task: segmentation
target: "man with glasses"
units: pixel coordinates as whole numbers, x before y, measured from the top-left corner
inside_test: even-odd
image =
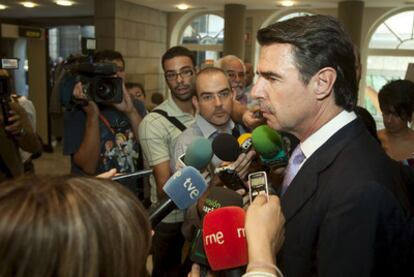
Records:
[[[228,80],[225,72],[221,69],[214,67],[207,67],[198,73],[196,79],[196,89],[192,98],[192,102],[197,111],[194,123],[181,134],[178,138],[175,146],[173,162],[177,162],[178,158],[185,153],[187,146],[195,139],[199,137],[203,137],[212,141],[219,133],[226,133],[235,135],[237,137],[244,132],[243,128],[238,124],[234,123],[231,117],[233,106],[233,100],[235,95]],[[241,179],[246,178],[247,170],[255,153],[251,151],[246,154],[241,154],[238,160],[234,162],[235,168]],[[212,162],[212,170],[223,161],[214,156]]]
[[[195,110],[191,100],[193,94],[195,82],[196,64],[194,55],[191,51],[183,47],[177,46],[169,49],[162,57],[162,65],[166,82],[171,92],[167,99],[146,116],[139,127],[140,141],[146,161],[153,170],[153,174],[150,178],[151,188],[151,203],[156,204],[166,196],[162,188],[174,171],[173,156],[175,140],[185,128],[191,125],[194,121]],[[180,273],[181,267],[181,252],[184,241],[181,231],[181,225],[183,221],[183,212],[179,210],[174,210],[156,227],[153,239],[153,271],[152,276],[183,276],[184,272]]]
[[[215,65],[225,71],[231,84],[231,88],[232,88],[236,96],[236,100],[238,100],[241,104],[246,105],[248,100],[245,94],[245,67],[243,61],[236,56],[232,55],[227,55],[218,60]]]

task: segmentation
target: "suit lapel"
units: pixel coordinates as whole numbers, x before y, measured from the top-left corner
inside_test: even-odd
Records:
[[[336,133],[324,144],[308,158],[293,180],[286,192],[281,199],[282,208],[286,221],[287,222],[299,212],[300,210],[306,203],[316,192],[318,188],[318,180],[320,173],[326,169],[329,165],[333,163],[338,155],[350,141],[360,134],[364,129],[359,120],[355,120],[342,128]]]

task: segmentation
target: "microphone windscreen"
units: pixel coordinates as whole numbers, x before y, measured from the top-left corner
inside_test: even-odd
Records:
[[[224,207],[214,210],[206,215],[203,222],[203,242],[205,251],[212,270],[223,270],[242,266],[247,264],[248,260],[247,243],[244,230],[245,220],[245,211],[239,207]]]
[[[185,209],[194,204],[201,195],[206,191],[207,185],[205,180],[198,170],[191,166],[187,166],[176,172],[171,176],[164,186],[163,189],[169,197],[179,209]]]
[[[259,155],[265,158],[271,158],[278,152],[283,149],[283,142],[282,138],[279,133],[274,130],[266,125],[262,125],[255,128],[252,133],[252,140],[253,146]]]
[[[238,160],[237,159],[241,152],[239,145],[236,138],[233,136],[229,134],[225,133],[221,133],[215,137],[212,143],[212,148],[213,152],[217,157],[223,161],[234,162],[232,161]]]
[[[252,134],[250,133],[245,133],[241,135],[240,135],[237,140],[239,144],[239,145],[243,152],[247,153],[251,148],[252,144]]]
[[[211,188],[208,195],[205,200],[202,210],[202,218],[208,213],[214,210],[222,207],[231,206],[243,207],[243,199],[241,195],[234,191],[230,189],[223,187],[218,187],[216,186]]]
[[[184,163],[189,166],[192,166],[201,171],[209,164],[211,160],[213,155],[211,142],[205,138],[197,138],[190,143],[185,153],[184,159]]]

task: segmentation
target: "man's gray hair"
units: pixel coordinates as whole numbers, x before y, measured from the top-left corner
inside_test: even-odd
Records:
[[[243,72],[245,73],[246,71],[244,63],[241,59],[234,55],[227,55],[223,57],[214,62],[214,66],[223,69],[223,64],[225,64],[227,62],[237,60],[235,61],[239,61],[243,68]]]

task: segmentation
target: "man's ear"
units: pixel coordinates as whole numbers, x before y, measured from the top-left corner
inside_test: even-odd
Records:
[[[196,111],[199,111],[199,107],[198,98],[196,96],[192,96],[192,103],[193,105],[196,109]]]
[[[333,91],[333,87],[335,83],[337,74],[335,69],[331,67],[326,67],[321,69],[313,76],[314,88],[315,94],[318,100],[321,100],[329,96]]]

